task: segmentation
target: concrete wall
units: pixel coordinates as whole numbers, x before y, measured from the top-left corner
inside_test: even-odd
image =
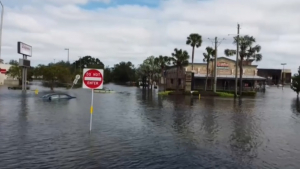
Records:
[[[0,74],[0,85],[4,85],[4,80],[8,78],[5,74],[1,73]],[[2,69],[6,69],[4,70],[8,71],[8,69],[12,66],[8,64],[4,64],[0,63],[0,68]]]

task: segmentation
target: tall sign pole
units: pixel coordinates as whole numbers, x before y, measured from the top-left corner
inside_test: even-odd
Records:
[[[237,28],[237,40],[236,38],[237,44],[236,57],[235,72],[235,97],[237,97],[237,88],[238,78],[237,80],[238,72],[238,62],[239,58],[238,60],[239,52],[239,34],[240,26],[238,23]]]
[[[25,85],[27,85],[26,81],[27,83],[27,70],[29,66],[30,68],[30,60],[27,60],[28,55],[30,58],[32,55],[32,48],[31,46],[26,44],[22,42],[18,42],[17,46],[18,51],[17,51],[18,53],[23,55],[23,58],[21,59],[19,59],[19,66],[22,67],[22,91],[26,92],[25,91],[27,90],[27,86]]]
[[[87,68],[83,69],[83,78],[82,88],[89,89],[91,89],[92,94],[91,95],[91,99],[90,116],[90,133],[92,129],[92,123],[93,107],[94,93],[94,89],[103,89],[103,77],[104,79],[103,69],[90,69]]]

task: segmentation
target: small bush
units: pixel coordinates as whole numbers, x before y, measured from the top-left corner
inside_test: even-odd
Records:
[[[159,95],[168,95],[173,93],[173,91],[161,91],[163,92],[158,92]]]
[[[256,92],[252,91],[247,91],[249,92],[242,92],[242,96],[256,96]]]
[[[216,92],[216,94],[217,94],[221,97],[234,97],[234,94],[230,93],[220,92]]]

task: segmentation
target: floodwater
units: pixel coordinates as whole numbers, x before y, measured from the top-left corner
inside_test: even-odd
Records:
[[[198,168],[220,168],[224,169],[245,168],[281,168],[288,169],[299,168],[300,164],[300,104],[296,99],[296,94],[288,88],[268,88],[265,94],[259,93],[256,99],[247,98],[243,99],[241,104],[233,99],[211,98],[206,98],[170,96],[158,96],[157,91],[145,92],[135,87],[124,87],[111,84],[106,86],[121,93],[109,94],[94,93],[94,102],[93,127],[91,134],[89,130],[91,91],[86,89],[77,89],[65,91],[78,98],[70,100],[46,102],[39,98],[50,89],[39,87],[40,93],[36,96],[33,91],[29,91],[26,95],[22,95],[20,91],[8,90],[4,87],[0,87],[0,169],[6,169],[28,168],[32,169],[43,168],[80,168],[87,169],[91,168],[138,169],[185,168],[189,169]]]

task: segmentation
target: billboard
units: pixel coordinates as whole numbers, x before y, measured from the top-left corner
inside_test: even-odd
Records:
[[[32,47],[31,46],[26,44],[22,42],[18,42],[18,53],[23,55],[30,56],[31,58],[32,54]]]

